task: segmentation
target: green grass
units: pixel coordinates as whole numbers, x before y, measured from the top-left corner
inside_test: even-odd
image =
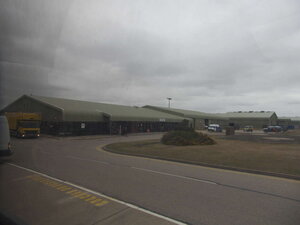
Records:
[[[225,166],[246,169],[265,171],[268,172],[281,173],[300,176],[300,149],[298,144],[277,144],[257,143],[242,141],[217,139],[217,144],[213,145],[177,146],[173,146],[161,144],[159,140],[141,141],[136,142],[116,143],[106,146],[106,150],[116,153],[126,154],[140,156],[153,157],[162,159],[173,160],[197,164],[207,163],[208,164]]]

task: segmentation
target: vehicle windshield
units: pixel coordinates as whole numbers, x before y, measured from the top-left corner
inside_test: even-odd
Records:
[[[111,224],[115,225],[130,224],[253,225],[300,225],[300,0],[160,0],[2,0],[0,4],[0,114],[8,121],[5,131],[10,142],[0,143],[0,215],[8,215],[24,224],[32,225]],[[1,157],[1,150],[11,154],[10,158]],[[0,129],[0,141],[5,132]]]
[[[40,122],[38,121],[21,121],[19,122],[19,126],[20,126],[24,128],[39,128],[40,126]]]

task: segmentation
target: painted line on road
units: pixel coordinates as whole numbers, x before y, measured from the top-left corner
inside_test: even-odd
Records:
[[[300,181],[287,178],[271,176],[267,175],[250,173],[251,172],[244,172],[226,169],[210,167],[206,166],[188,163],[172,161],[173,160],[163,159],[157,159],[145,156],[131,155],[127,154],[123,154],[111,152],[105,150],[102,148],[106,145],[104,144],[102,145],[96,146],[96,150],[100,152],[105,153],[109,155],[117,155],[121,157],[136,158],[142,159],[146,159],[150,161],[168,164],[173,165],[177,165],[181,166],[198,168],[202,168],[206,170],[216,171],[228,173],[241,175],[245,176],[245,175],[249,176],[265,178],[275,180],[283,181],[291,183],[300,183]]]
[[[172,174],[158,171],[152,170],[136,167],[130,167],[130,168],[147,172],[159,174],[169,176],[195,181],[200,182],[216,185],[222,186],[224,187],[231,188],[239,190],[244,191],[261,194],[284,199],[293,201],[300,202],[300,200],[279,195],[261,191],[258,191],[246,188],[236,186],[232,185],[228,185],[220,183],[217,183],[210,181],[196,178],[184,176]]]
[[[148,172],[153,173],[159,174],[167,176],[177,177],[178,178],[190,180],[200,182],[216,185],[217,183],[210,181],[196,178],[184,176],[173,174],[163,172],[147,169],[135,167],[129,167],[133,169],[134,169]]]
[[[125,167],[138,170],[142,170],[143,171],[155,173],[163,175],[175,177],[183,179],[186,179],[199,182],[207,183],[216,185],[217,183],[210,181],[202,179],[185,176],[184,176],[173,174],[163,172],[152,170],[142,168],[127,166],[123,166]],[[88,159],[71,156],[67,156],[67,158],[70,158],[78,160],[94,162],[99,163],[116,166],[115,164],[109,163],[104,161]],[[118,166],[120,166],[119,164]]]
[[[131,208],[145,213],[165,220],[173,223],[179,225],[187,225],[187,224],[159,214],[132,204],[114,198],[103,194],[84,187],[74,184],[70,182],[61,180],[40,172],[30,169],[11,163],[7,163],[7,164],[27,171],[33,173],[43,176],[62,183],[69,185],[82,190],[102,197],[115,202],[126,206]]]
[[[87,161],[100,163],[109,165],[110,163],[103,161],[90,159],[82,158],[74,156],[66,156],[66,158],[69,158],[83,161]]]

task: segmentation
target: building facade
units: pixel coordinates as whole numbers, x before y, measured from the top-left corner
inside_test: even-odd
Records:
[[[230,126],[234,126],[236,129],[240,129],[246,126],[250,125],[254,127],[256,129],[261,129],[266,127],[270,125],[277,125],[278,123],[278,118],[275,112],[269,111],[249,111],[245,112],[239,111],[237,112],[230,112],[222,114],[224,115],[224,116],[229,118],[229,120]]]
[[[171,130],[178,126],[188,126],[189,120],[182,117],[153,110],[139,107],[135,107],[92,102],[67,99],[24,95],[0,111],[2,115],[7,112],[34,112],[42,114],[41,128],[41,132],[58,135],[76,135],[99,134],[114,134],[140,132],[161,132]]]
[[[211,124],[218,124],[223,127],[225,127],[229,125],[229,119],[224,116],[219,115],[210,113],[207,113],[189,110],[170,108],[169,108],[154,106],[147,105],[143,107],[146,108],[156,110],[160,112],[163,112],[179,116],[186,118],[189,118],[193,122],[189,125],[193,128],[197,130],[201,130],[205,129],[205,127],[210,125]]]

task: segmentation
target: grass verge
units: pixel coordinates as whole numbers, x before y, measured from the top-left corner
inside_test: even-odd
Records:
[[[161,144],[158,140],[152,140],[111,144],[106,146],[106,150],[111,152],[131,155],[155,158],[177,161],[198,164],[206,164],[252,170],[263,171],[273,173],[279,173],[297,176],[300,176],[300,149],[298,144],[279,144],[257,143],[242,141],[217,139],[217,144],[204,146],[200,145],[196,146],[173,146]]]

